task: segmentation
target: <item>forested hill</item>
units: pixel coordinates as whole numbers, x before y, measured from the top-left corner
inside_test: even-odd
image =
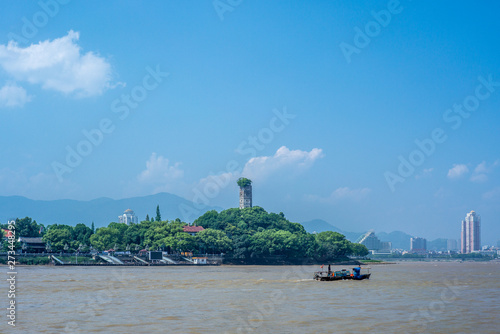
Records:
[[[63,224],[53,224],[43,229],[39,223],[29,218],[17,219],[16,230],[20,235],[30,237],[41,236],[53,252],[79,250],[85,252],[92,248],[101,251],[111,249],[118,251],[129,250],[134,253],[141,249],[168,251],[172,253],[182,252],[226,254],[225,258],[233,263],[302,263],[326,260],[345,259],[350,255],[365,255],[369,253],[365,246],[347,241],[345,236],[337,232],[327,231],[314,234],[308,233],[301,224],[291,222],[286,219],[283,213],[269,213],[260,207],[240,209],[234,208],[218,212],[214,210],[207,212],[193,222],[205,229],[192,235],[182,230],[187,224],[179,219],[167,221],[161,219],[159,214],[155,219],[145,220],[137,224],[111,223],[107,226],[96,229],[79,223],[75,227]],[[1,228],[6,228],[5,223]]]
[[[316,219],[300,223],[304,226],[304,228],[310,233],[317,233],[327,231],[331,231],[338,232],[345,235],[346,239],[352,242],[354,242],[364,233],[360,232],[348,232],[341,229],[321,219]]]
[[[231,249],[227,250],[228,254],[235,258],[248,259],[279,255],[291,258],[309,257],[314,258],[340,258],[350,255],[366,255],[368,251],[365,246],[352,243],[344,238],[346,237],[338,232],[326,231],[315,234],[308,233],[301,224],[288,221],[282,213],[268,213],[261,207],[240,209],[227,209],[219,213],[215,210],[207,212],[197,219],[194,223],[207,229],[223,231],[226,236],[231,239]]]

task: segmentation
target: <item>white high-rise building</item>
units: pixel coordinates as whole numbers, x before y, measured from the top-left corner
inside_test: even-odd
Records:
[[[392,246],[391,242],[388,242],[380,241],[373,230],[371,230],[366,233],[358,238],[356,241],[356,243],[362,244],[366,246],[370,252],[374,254],[377,253],[390,253],[391,251]]]
[[[462,223],[461,234],[461,253],[465,254],[481,250],[480,235],[480,229],[481,221],[480,216],[475,213],[475,211],[472,211],[467,214],[465,219]]]
[[[117,217],[119,217],[119,221],[120,223],[124,223],[128,225],[129,223],[133,223],[137,224],[138,223],[138,219],[136,215],[135,217],[134,211],[130,209],[128,209],[123,213],[124,214]]]

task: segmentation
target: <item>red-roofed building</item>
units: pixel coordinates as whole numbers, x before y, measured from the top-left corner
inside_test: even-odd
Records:
[[[193,236],[195,236],[195,234],[205,229],[201,226],[190,226],[188,225],[183,227],[184,232],[185,232]]]
[[[11,237],[12,237],[12,231],[7,229],[3,229],[4,234],[3,232],[3,234],[6,238]]]

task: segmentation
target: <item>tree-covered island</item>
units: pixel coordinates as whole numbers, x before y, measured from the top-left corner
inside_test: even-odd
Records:
[[[208,211],[194,221],[193,224],[205,228],[193,235],[183,230],[188,224],[179,220],[144,220],[137,224],[111,223],[106,227],[94,229],[83,224],[72,226],[61,224],[50,224],[47,228],[28,217],[16,220],[17,236],[32,237],[41,237],[46,242],[47,250],[54,252],[87,252],[92,249],[98,251],[108,250],[137,252],[144,249],[166,251],[170,253],[191,252],[197,254],[224,254],[224,263],[253,264],[296,263],[318,263],[324,261],[345,261],[349,255],[364,256],[369,253],[365,246],[349,242],[342,234],[330,231],[313,234],[306,232],[302,225],[288,221],[282,213],[268,213],[261,206],[241,209],[233,208],[221,211]],[[157,207],[157,218],[161,215]],[[7,243],[3,243],[4,252]]]

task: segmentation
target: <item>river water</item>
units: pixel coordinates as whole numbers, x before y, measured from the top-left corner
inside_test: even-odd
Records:
[[[418,262],[386,265],[372,265],[372,279],[361,281],[318,282],[310,279],[319,266],[135,267],[71,267],[31,266],[17,267],[16,327],[8,326],[5,315],[0,328],[2,333],[341,333],[500,333],[500,263],[450,262]],[[2,293],[2,306],[7,306],[6,293]]]

